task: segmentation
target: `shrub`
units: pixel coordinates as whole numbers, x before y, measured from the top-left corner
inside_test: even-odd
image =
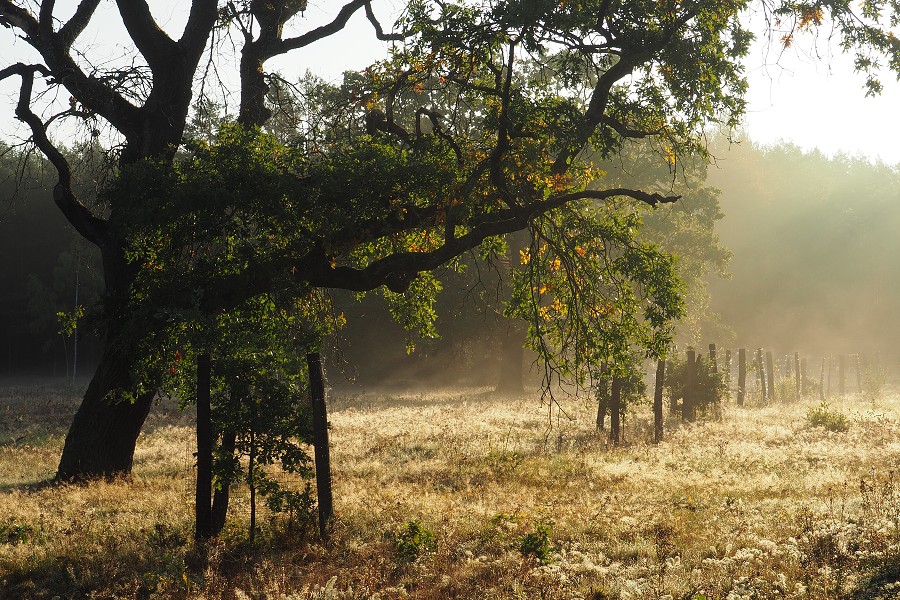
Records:
[[[30,525],[26,524],[21,524],[11,520],[0,522],[0,543],[4,544],[13,545],[26,542],[33,535],[34,531]]]
[[[396,548],[399,559],[403,562],[414,562],[417,558],[426,553],[435,551],[436,547],[436,542],[434,533],[423,526],[419,520],[412,520],[402,527],[395,537]]]
[[[694,394],[697,412],[704,415],[713,416],[717,414],[717,410],[728,391],[723,373],[717,373],[713,371],[711,362],[698,355]],[[687,361],[675,358],[667,362],[667,370],[665,378],[665,388],[671,401],[683,401],[685,388],[687,383]]]
[[[830,409],[828,402],[822,402],[818,407],[808,409],[806,416],[806,422],[809,427],[822,427],[828,431],[835,432],[846,432],[849,428],[849,420],[843,413],[836,411]]]
[[[547,562],[551,551],[550,537],[551,527],[549,523],[543,522],[535,524],[535,531],[527,534],[522,537],[519,545],[519,550],[524,557],[532,556],[542,563]]]

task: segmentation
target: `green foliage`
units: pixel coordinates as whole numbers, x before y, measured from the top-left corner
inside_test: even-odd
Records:
[[[434,533],[422,525],[419,520],[412,520],[407,523],[395,534],[394,538],[398,557],[401,562],[413,562],[426,553],[434,552],[436,548],[436,539]]]
[[[521,538],[518,549],[524,557],[533,557],[541,563],[545,563],[549,560],[552,547],[550,539],[551,531],[551,523],[547,522],[539,522],[534,524],[534,531],[526,534]]]
[[[627,413],[628,409],[646,401],[647,384],[644,380],[643,357],[639,354],[633,352],[628,363],[624,365],[613,365],[613,369],[607,368],[605,372],[592,372],[592,378],[595,383],[594,390],[596,399],[601,407],[609,407],[611,399],[612,385],[612,376],[621,378],[620,397],[620,411],[623,416]]]
[[[0,522],[0,544],[15,545],[26,542],[34,536],[34,528],[26,523],[19,523],[10,519]]]
[[[728,390],[723,373],[714,373],[711,362],[698,355],[696,359],[697,363],[694,385],[694,401],[698,413],[717,418],[722,401],[727,397]],[[687,360],[674,357],[667,362],[667,368],[665,376],[665,389],[671,401],[683,401],[688,379]]]
[[[830,432],[845,432],[849,429],[850,425],[848,418],[841,412],[831,409],[827,402],[823,402],[817,407],[808,409],[805,418],[808,427],[821,427]]]

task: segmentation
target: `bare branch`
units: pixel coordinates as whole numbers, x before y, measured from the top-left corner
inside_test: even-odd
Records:
[[[353,0],[343,6],[333,21],[310,31],[300,36],[283,40],[278,44],[277,51],[269,57],[303,47],[336,33],[344,28],[352,15],[368,4],[369,0]]]
[[[34,74],[39,73],[49,77],[49,70],[43,65],[28,65],[18,63],[0,71],[0,81],[13,75],[19,75],[22,80],[19,97],[15,112],[17,118],[30,127],[34,143],[55,167],[58,174],[58,182],[54,189],[54,201],[69,221],[82,236],[98,246],[102,246],[106,240],[106,222],[92,215],[88,209],[79,201],[72,191],[72,178],[71,169],[66,159],[49,139],[45,125],[31,109]]]
[[[405,34],[399,33],[385,34],[383,29],[380,23],[377,19],[371,7],[371,2],[365,2],[365,11],[367,19],[369,20],[375,30],[377,39],[383,41],[400,41],[406,38]]]

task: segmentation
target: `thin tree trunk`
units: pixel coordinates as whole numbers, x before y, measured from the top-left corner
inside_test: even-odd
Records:
[[[655,383],[653,413],[654,415],[654,443],[660,443],[663,438],[663,392],[665,372],[665,361],[658,359],[657,366]]]
[[[610,440],[614,446],[618,446],[620,442],[621,403],[621,395],[622,379],[615,376],[612,380],[610,399]]]
[[[215,489],[212,504],[212,535],[216,536],[222,531],[225,525],[227,517],[227,513],[230,497],[230,480],[220,481],[220,485]],[[233,460],[234,453],[236,442],[236,432],[231,429],[222,432],[221,453],[221,457],[228,457],[224,460]]]
[[[211,397],[210,393],[211,379],[210,355],[205,352],[197,356],[196,394],[197,416],[196,432],[197,452],[197,469],[195,499],[195,539],[200,542],[211,537],[213,528],[211,507],[212,483],[212,451],[213,441],[211,417]]]
[[[330,529],[334,518],[333,511],[332,481],[330,465],[330,457],[327,415],[324,388],[324,376],[319,353],[311,353],[306,356],[309,372],[312,414],[318,505],[319,526],[321,538],[325,539],[329,538]]]

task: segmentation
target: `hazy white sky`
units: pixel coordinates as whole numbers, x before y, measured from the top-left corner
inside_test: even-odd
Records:
[[[900,86],[891,74],[883,78],[885,89],[881,97],[865,98],[862,77],[853,73],[850,58],[839,55],[812,60],[793,50],[778,58],[758,44],[748,59],[749,103],[746,120],[747,133],[753,140],[763,143],[791,142],[806,149],[818,148],[828,154],[843,152],[853,155],[859,154],[891,163],[900,163],[900,116],[897,107],[900,102]],[[308,70],[330,78],[337,78],[341,70],[362,68],[383,53],[383,46],[374,39],[370,26],[361,13],[354,17],[345,32],[318,43],[312,51],[303,52],[274,66],[290,79]],[[180,29],[179,2],[165,0],[167,6],[153,11],[169,32]],[[311,0],[306,13],[306,23],[320,23],[329,19],[336,4],[325,0]],[[25,42],[13,40],[10,30],[0,28],[0,56],[19,55],[28,60]],[[8,135],[15,81],[0,85],[0,96],[9,98],[0,109],[0,130]],[[111,3],[102,3],[110,15],[108,24],[91,34],[99,46],[114,36],[117,28]],[[402,8],[403,0],[385,0],[376,4],[379,14],[388,15]]]

